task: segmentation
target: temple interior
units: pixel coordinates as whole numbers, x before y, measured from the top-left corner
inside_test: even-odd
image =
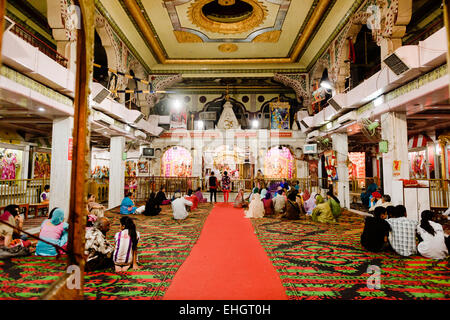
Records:
[[[0,37],[0,300],[434,300],[450,300],[449,233],[450,182],[449,23],[448,1],[435,0],[0,0],[1,29]],[[371,250],[365,241],[373,224],[383,249]],[[411,231],[407,242],[398,233],[400,221]]]

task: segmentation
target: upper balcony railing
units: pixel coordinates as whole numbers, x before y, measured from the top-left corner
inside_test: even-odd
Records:
[[[57,62],[64,67],[67,68],[68,62],[67,58],[66,58],[60,54],[55,50],[49,46],[44,42],[32,34],[27,30],[16,23],[10,30],[14,34],[33,46],[39,49],[43,53],[49,57]]]

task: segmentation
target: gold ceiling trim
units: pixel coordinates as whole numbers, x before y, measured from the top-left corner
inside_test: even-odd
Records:
[[[267,9],[263,4],[253,0],[242,0],[253,7],[253,12],[249,17],[241,21],[229,23],[214,21],[205,16],[201,9],[212,0],[197,0],[191,4],[188,10],[188,18],[193,24],[204,30],[216,33],[225,34],[239,34],[253,29],[262,24],[267,16]]]
[[[154,52],[156,60],[162,64],[184,64],[188,65],[197,64],[214,64],[218,65],[229,64],[279,64],[294,63],[297,61],[299,54],[308,41],[323,15],[326,11],[332,0],[320,0],[317,5],[306,26],[302,34],[299,38],[290,57],[284,58],[243,58],[221,59],[173,59],[167,58],[159,45],[151,28],[145,18],[139,6],[135,0],[124,0],[122,1],[141,30],[146,40]]]

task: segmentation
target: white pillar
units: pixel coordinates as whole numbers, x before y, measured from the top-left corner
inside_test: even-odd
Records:
[[[50,182],[50,198],[49,209],[51,210],[56,207],[57,207],[63,210],[65,215],[65,219],[67,219],[69,212],[70,191],[71,179],[71,168],[72,162],[69,158],[69,140],[72,139],[73,123],[73,117],[68,117],[53,120],[52,137],[52,152]]]
[[[31,172],[31,177],[29,177],[28,170],[29,172],[30,154],[30,146],[28,145],[26,145],[23,152],[22,161],[22,168],[21,179],[31,179],[33,174]]]
[[[383,180],[384,186],[383,190],[384,194],[388,194],[392,198],[396,196],[403,199],[402,192],[403,194],[402,185],[397,181],[400,179],[409,179],[408,158],[408,147],[407,128],[406,113],[389,112],[381,115],[382,133],[382,139],[388,141],[388,152],[383,154]],[[393,166],[394,160],[400,160],[400,170],[399,175],[394,176],[393,171]]]
[[[109,187],[108,208],[110,209],[119,206],[124,197],[125,177],[125,162],[123,159],[123,154],[125,147],[125,137],[121,136],[117,136],[110,139],[110,166]]]
[[[339,200],[342,207],[350,208],[349,180],[349,176],[347,163],[348,153],[348,137],[346,133],[336,133],[332,134],[332,138],[333,148],[336,152],[337,167],[336,167],[338,178],[338,186],[337,190],[338,192],[337,196]]]

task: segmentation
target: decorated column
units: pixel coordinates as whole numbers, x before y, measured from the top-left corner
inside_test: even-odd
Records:
[[[56,207],[61,208],[64,212],[66,220],[70,212],[69,211],[71,176],[72,156],[72,143],[73,117],[67,117],[53,120],[52,137],[52,154],[50,180],[50,199],[49,208],[50,210]]]
[[[336,168],[338,180],[338,186],[337,190],[338,192],[337,196],[340,201],[342,207],[350,208],[349,179],[349,175],[347,162],[348,156],[348,137],[346,133],[336,133],[332,135],[333,150],[335,150],[337,163],[336,164]]]
[[[119,206],[121,202],[124,197],[125,177],[125,162],[123,159],[123,155],[125,147],[125,137],[121,136],[111,137],[110,144],[110,166],[109,189],[108,208],[113,208]]]
[[[383,154],[383,188],[384,193],[390,195],[392,199],[398,198],[395,204],[403,203],[402,190],[402,186],[398,179],[409,179],[408,158],[408,145],[407,128],[406,113],[389,112],[381,115],[382,139],[387,141],[387,152]]]

